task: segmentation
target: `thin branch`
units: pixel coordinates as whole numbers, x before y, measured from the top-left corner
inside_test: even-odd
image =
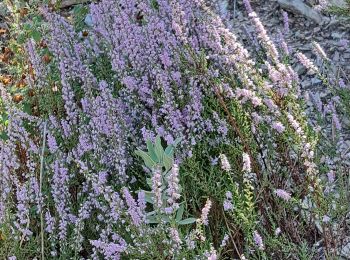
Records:
[[[231,238],[232,242],[237,253],[240,259],[242,260],[241,254],[240,253],[236,245],[233,237],[231,233],[231,230],[228,224],[225,214],[226,213],[222,210],[223,215],[224,217],[225,223],[228,229],[230,238]]]

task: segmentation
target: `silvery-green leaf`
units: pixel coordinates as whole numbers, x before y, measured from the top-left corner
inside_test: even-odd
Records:
[[[184,225],[191,224],[196,222],[196,218],[189,218],[182,220],[177,223],[180,225]]]
[[[158,135],[155,140],[155,152],[159,161],[162,161],[163,159],[164,150],[161,143],[161,139]]]
[[[149,186],[152,187],[152,183],[153,185],[152,180],[151,178],[150,178],[146,178],[146,181]]]
[[[165,154],[171,157],[173,157],[174,151],[174,146],[173,145],[169,145],[165,150]]]
[[[152,160],[152,158],[145,152],[139,149],[138,150],[134,152],[141,157],[143,159],[146,166],[151,169],[156,165],[156,162]]]
[[[151,204],[154,204],[154,200],[153,196],[154,197],[152,192],[146,191],[145,192],[145,201]]]
[[[158,162],[160,162],[159,158],[158,158],[153,145],[151,141],[149,140],[147,140],[146,143],[148,151],[149,156],[151,157],[153,161]]]
[[[146,217],[148,217],[152,216],[156,214],[156,211],[152,211],[147,213],[146,212]]]
[[[165,215],[161,215],[161,219],[167,223],[171,221],[170,220],[169,216]]]
[[[175,147],[182,141],[182,137],[177,137],[179,138],[176,138],[173,144],[174,148]]]
[[[156,216],[152,216],[154,215],[150,216],[147,216],[146,218],[146,222],[149,224],[158,224],[159,222],[156,218]]]
[[[172,167],[174,163],[173,158],[169,156],[165,153],[163,157],[163,164],[167,172],[168,171],[172,168]]]
[[[185,206],[184,202],[182,202],[177,210],[176,215],[176,220],[177,222],[181,221],[182,217],[184,212]]]

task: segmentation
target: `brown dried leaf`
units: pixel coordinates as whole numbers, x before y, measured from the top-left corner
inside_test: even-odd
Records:
[[[21,79],[18,83],[17,81],[16,87],[19,88],[23,88],[27,85],[26,84],[25,80]]]
[[[0,35],[2,35],[8,32],[7,31],[7,30],[3,28],[0,28]]]
[[[0,76],[0,80],[5,86],[11,83],[12,79],[10,76],[3,75],[5,76],[1,75]]]
[[[21,102],[24,98],[21,94],[15,94],[13,97],[13,101],[17,103]]]

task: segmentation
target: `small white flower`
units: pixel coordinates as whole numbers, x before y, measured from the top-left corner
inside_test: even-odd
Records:
[[[221,167],[224,171],[229,172],[231,170],[231,166],[225,154],[220,154],[219,157],[221,161]]]
[[[322,221],[325,223],[327,223],[331,220],[329,216],[325,215],[325,217],[324,215]]]
[[[277,236],[281,233],[281,229],[278,227],[277,229],[276,227],[275,234]]]
[[[251,161],[249,155],[247,153],[243,153],[242,155],[243,159],[243,171],[246,172],[251,172]]]

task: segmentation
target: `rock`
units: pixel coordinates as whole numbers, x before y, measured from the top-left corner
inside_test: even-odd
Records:
[[[298,66],[297,64],[294,70],[299,74],[297,75],[300,75],[307,73],[306,72],[306,68],[302,65],[298,64]]]
[[[345,245],[337,250],[341,251],[339,253],[339,255],[343,257],[348,257],[346,258],[350,257],[350,237],[349,237],[345,239],[346,243],[344,243]]]
[[[350,119],[346,116],[345,115],[342,119],[343,126],[344,124],[346,127],[350,127]],[[349,146],[350,148],[350,143]]]
[[[341,56],[345,59],[350,59],[350,53],[348,52],[346,53]]]
[[[333,59],[335,61],[339,61],[340,56],[338,51],[337,50],[334,54]]]
[[[319,24],[322,24],[328,19],[319,13],[319,12],[307,5],[301,0],[277,0],[278,3],[284,8],[290,11],[298,13],[304,16],[309,19],[310,19]]]
[[[342,38],[342,34],[338,32],[333,32],[332,34],[331,32],[331,37],[337,39],[338,39]]]
[[[302,88],[305,89],[309,88],[312,84],[311,83],[309,80],[304,80],[306,81],[302,81],[301,84]]]
[[[321,30],[320,27],[317,27],[313,29],[313,32],[316,33],[320,31]]]
[[[319,78],[315,77],[311,79],[311,84],[313,85],[317,85],[321,83],[322,82]]]

